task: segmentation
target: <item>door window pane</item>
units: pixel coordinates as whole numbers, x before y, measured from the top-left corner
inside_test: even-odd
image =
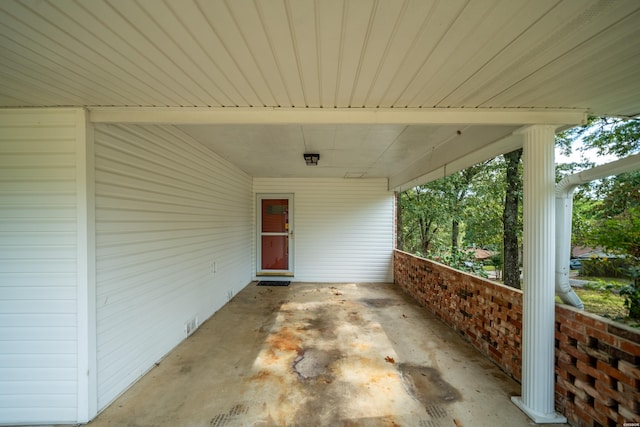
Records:
[[[262,202],[262,232],[281,232],[283,233],[288,232],[288,199],[264,199]]]
[[[261,249],[262,259],[262,270],[288,270],[288,249],[287,244],[288,236],[262,236],[262,245]]]

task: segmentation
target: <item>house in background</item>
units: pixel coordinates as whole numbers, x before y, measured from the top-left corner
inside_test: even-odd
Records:
[[[83,423],[89,421],[248,283],[262,277],[325,282],[392,282],[395,193],[524,146],[524,242],[525,334],[522,397],[515,402],[536,421],[560,420],[553,407],[554,131],[585,122],[588,114],[632,117],[640,113],[640,5],[636,0],[602,1],[455,0],[451,1],[290,1],[275,2],[170,0],[165,2],[8,0],[0,3],[0,360],[0,424]],[[317,165],[306,165],[304,154],[319,154]]]

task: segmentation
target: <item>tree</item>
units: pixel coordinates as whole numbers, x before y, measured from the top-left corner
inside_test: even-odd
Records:
[[[520,225],[518,212],[522,194],[522,174],[519,166],[522,154],[522,149],[519,149],[503,155],[506,163],[506,186],[503,216],[503,272],[504,284],[516,288],[521,288],[520,282],[518,232]]]
[[[598,155],[612,155],[620,158],[630,154],[640,152],[640,119],[630,119],[595,117],[590,117],[585,125],[570,129],[559,134],[556,139],[556,144],[563,149],[565,153],[570,153],[575,141],[581,140],[584,144],[577,149],[584,153],[590,150],[595,150]]]
[[[477,165],[444,178],[399,194],[400,216],[398,220],[403,235],[398,237],[407,251],[435,258],[459,269],[468,269],[469,253],[458,248],[460,240],[468,246],[502,248],[502,256],[495,256],[493,262],[500,265],[504,256],[504,282],[509,286],[520,287],[519,254],[519,241],[522,231],[522,179],[521,162],[522,150],[517,150],[485,163]],[[635,305],[634,298],[640,303],[640,286],[637,281],[640,274],[640,257],[634,251],[640,238],[636,228],[640,203],[640,172],[603,180],[582,186],[574,194],[573,243],[602,246],[624,255],[634,263],[628,274],[635,274],[636,284],[628,293],[629,307]],[[640,151],[640,120],[590,118],[588,125],[568,130],[557,136],[557,144],[566,151],[573,150],[577,138],[583,141],[580,151],[595,150],[601,155],[627,155]],[[558,181],[564,176],[593,166],[593,162],[584,155],[580,162],[557,166],[556,175]]]
[[[467,197],[465,211],[465,231],[463,241],[467,247],[476,246],[501,252],[503,228],[502,216],[504,201],[504,188],[505,170],[503,158],[500,156],[487,163],[474,179],[473,186]]]
[[[436,182],[413,188],[399,194],[399,201],[402,216],[401,220],[403,236],[402,240],[406,251],[426,256],[432,251],[434,245],[438,242],[439,234],[443,226],[449,222],[450,218],[447,208],[447,204],[441,202],[447,193],[443,191],[441,183]]]
[[[402,243],[407,251],[437,260],[458,269],[487,277],[481,265],[474,261],[474,253],[459,248],[459,243],[469,217],[469,213],[477,208],[478,182],[477,177],[486,173],[488,161],[455,173],[436,181],[410,189],[399,195],[399,205],[402,217],[397,221],[401,225]],[[450,244],[445,244],[448,239]]]
[[[458,172],[444,179],[444,182],[450,184],[452,196],[450,200],[452,221],[451,230],[451,253],[458,252],[458,247],[460,228],[460,223],[464,218],[467,205],[467,199],[472,190],[472,186],[474,179],[486,166],[490,162],[483,162]]]
[[[624,268],[621,272],[633,280],[632,284],[622,289],[620,293],[625,297],[625,304],[629,310],[629,316],[635,319],[640,319],[640,170],[621,175],[609,180],[602,185],[608,189],[601,202],[595,205],[595,219],[590,230],[586,235],[586,241],[596,246],[604,247],[608,252],[624,256]]]
[[[589,245],[604,247],[607,251],[624,257],[626,275],[632,279],[633,283],[621,290],[620,294],[625,296],[625,304],[629,309],[629,316],[640,320],[640,171],[629,173],[598,181],[583,189],[574,199],[574,240]],[[558,143],[563,149],[570,150],[574,141],[581,138],[583,145],[579,148],[583,153],[593,149],[599,155],[610,155],[621,157],[640,152],[640,119],[627,120],[610,118],[590,118],[587,125],[575,128],[558,136]]]
[[[395,192],[396,218],[396,248],[400,250],[404,250],[404,233],[402,232],[403,228],[402,216],[403,206],[401,202],[401,197],[402,197],[401,193]]]
[[[602,200],[595,199],[592,195],[584,191],[575,191],[573,201],[572,232],[571,241],[572,246],[591,246],[590,237],[591,232],[595,226],[596,222],[599,217],[599,207],[602,203]]]

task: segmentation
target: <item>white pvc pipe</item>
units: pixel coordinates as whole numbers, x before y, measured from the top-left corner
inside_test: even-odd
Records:
[[[570,246],[572,230],[572,198],[573,192],[571,191],[568,195],[563,197],[556,195],[556,236],[555,267],[555,289],[556,293],[565,304],[571,305],[580,309],[584,309],[584,305],[580,298],[574,291],[570,285],[569,268],[571,247]]]
[[[594,180],[635,170],[640,168],[640,154],[635,154],[622,159],[586,170],[566,177],[556,185],[556,239],[555,262],[555,286],[556,292],[563,302],[581,309],[585,309],[583,303],[570,286],[569,267],[571,248],[573,192],[578,185],[585,184]]]

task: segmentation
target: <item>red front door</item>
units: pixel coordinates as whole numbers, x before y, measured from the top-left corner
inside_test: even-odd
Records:
[[[281,198],[260,196],[259,199],[259,211],[260,215],[259,228],[259,257],[258,274],[275,274],[290,275],[292,272],[291,253],[291,240],[292,236],[291,221],[291,196],[282,196]]]

